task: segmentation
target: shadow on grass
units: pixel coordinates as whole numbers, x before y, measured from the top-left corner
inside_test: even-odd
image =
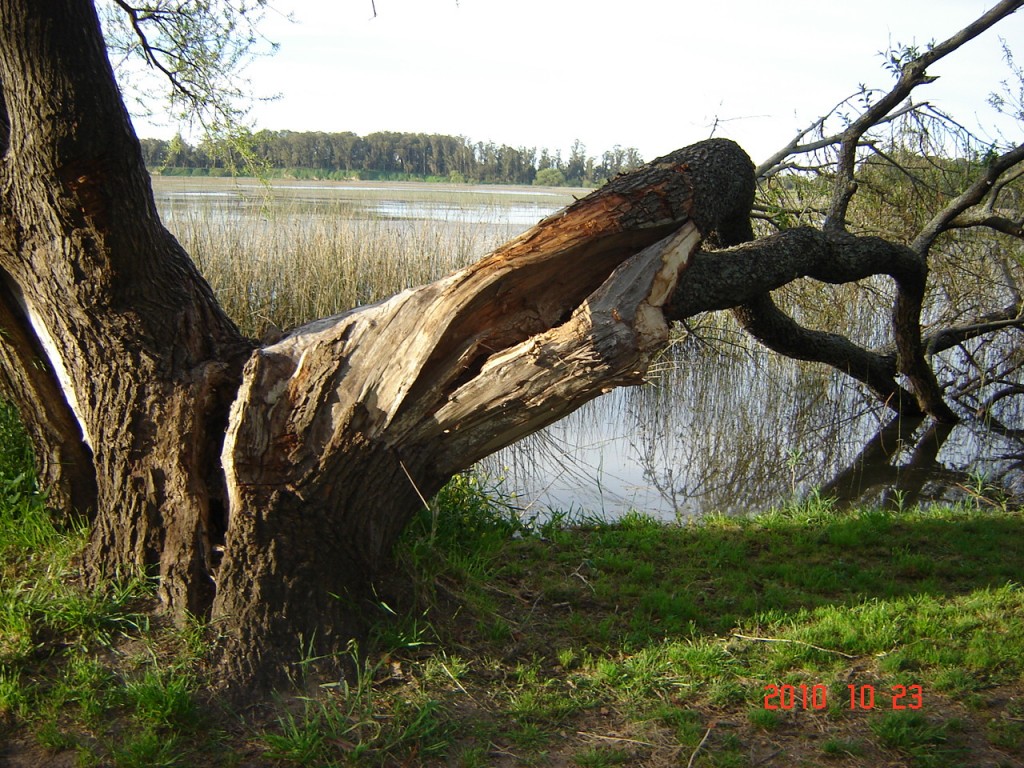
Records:
[[[797,509],[748,520],[717,519],[690,526],[668,526],[640,516],[629,516],[617,524],[567,529],[517,541],[496,557],[492,580],[478,587],[506,609],[494,611],[499,616],[521,616],[508,621],[507,634],[492,626],[488,632],[496,639],[515,637],[542,650],[552,635],[567,634],[595,650],[611,647],[633,648],[660,640],[705,634],[726,635],[739,626],[776,622],[788,615],[829,606],[852,607],[875,601],[899,601],[924,596],[947,598],[1015,583],[1024,571],[1024,518],[1015,513],[974,510],[811,512]]]

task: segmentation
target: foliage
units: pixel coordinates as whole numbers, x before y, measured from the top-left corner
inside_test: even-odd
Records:
[[[257,32],[267,7],[267,0],[139,0],[100,0],[96,5],[103,24],[105,40],[123,92],[132,93],[137,111],[149,115],[168,106],[173,120],[189,125],[197,121],[208,135],[226,138],[242,123],[251,99],[251,83],[244,78],[244,69],[254,56],[272,52],[276,47]]]
[[[238,154],[238,142],[207,140],[194,148],[178,136],[171,140],[142,139],[144,159],[150,168],[165,173],[188,169],[193,173],[210,169],[244,165],[249,155],[262,161],[268,171],[286,172],[302,178],[417,179],[459,179],[466,182],[489,183],[596,186],[619,174],[640,167],[644,161],[636,149],[616,146],[602,154],[600,159],[586,156],[585,147],[577,141],[568,160],[536,148],[499,146],[491,142],[473,142],[465,137],[418,133],[378,132],[362,137],[350,132],[329,133],[261,130],[246,138],[246,156]]]
[[[563,172],[556,168],[550,167],[541,170],[537,173],[533,183],[540,186],[563,186],[567,183]]]
[[[1010,115],[1020,122],[1024,124],[1024,68],[1017,64],[1010,46],[1003,40],[1003,53],[1006,64],[1012,75],[1000,83],[1000,90],[990,94],[989,101],[994,108],[1001,113]]]

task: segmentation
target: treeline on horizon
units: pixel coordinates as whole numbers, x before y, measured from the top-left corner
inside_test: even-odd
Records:
[[[262,130],[247,137],[243,145],[205,141],[193,147],[179,135],[169,140],[148,138],[141,140],[145,162],[151,171],[166,175],[228,175],[253,164],[274,175],[314,179],[413,180],[498,184],[595,187],[619,174],[640,167],[644,160],[635,148],[616,146],[597,157],[587,155],[586,147],[577,139],[566,158],[545,148],[512,147],[488,142],[473,142],[464,136],[395,132],[375,132],[363,137],[351,132],[330,133]]]

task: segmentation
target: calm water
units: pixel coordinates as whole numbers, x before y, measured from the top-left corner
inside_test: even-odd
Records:
[[[586,405],[558,423],[486,459],[480,467],[529,517],[546,515],[549,509],[615,516],[634,508],[668,519],[686,519],[713,512],[732,514],[763,510],[818,490],[843,500],[896,504],[964,498],[982,479],[1012,496],[1024,492],[1024,418],[1013,397],[1000,402],[994,413],[1004,429],[994,430],[969,419],[954,428],[938,428],[928,422],[896,421],[848,379],[823,368],[785,360],[726,332],[724,342],[688,337],[672,347],[658,363],[646,386],[617,390]],[[255,183],[167,178],[155,183],[161,213],[173,231],[175,219],[199,210],[217,212],[226,226],[243,226],[271,205],[301,215],[321,215],[326,206],[353,218],[386,220],[414,228],[418,222],[442,221],[468,227],[500,227],[512,235],[572,201],[575,191],[382,183],[276,182],[269,188]],[[859,318],[861,339],[878,335],[873,313],[865,309]]]
[[[572,201],[574,191],[579,196],[587,190],[554,190],[517,187],[359,182],[274,181],[262,184],[249,180],[237,181],[217,178],[157,177],[154,182],[158,205],[169,226],[176,217],[200,209],[214,212],[229,220],[233,218],[240,220],[260,214],[269,204],[297,214],[329,210],[335,215],[345,209],[352,218],[371,218],[406,222],[429,221],[510,226],[525,230],[547,215]]]
[[[1001,434],[971,420],[949,429],[921,420],[895,420],[850,383],[826,370],[779,359],[770,353],[753,351],[742,360],[714,357],[681,360],[655,382],[640,388],[620,389],[590,403],[561,422],[485,460],[483,466],[517,497],[528,516],[550,508],[616,516],[633,508],[673,521],[715,512],[734,514],[762,511],[818,490],[845,503],[912,504],[919,501],[953,501],[965,498],[983,476],[986,482],[1016,496],[1024,492],[1024,434]],[[1000,414],[1004,423],[1021,424],[1020,409],[1006,407]]]

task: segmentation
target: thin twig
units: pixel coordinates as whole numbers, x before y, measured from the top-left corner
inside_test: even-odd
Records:
[[[585,737],[603,740],[624,743],[628,743],[652,748],[656,745],[647,742],[621,737],[614,737],[598,734],[580,731],[577,731],[578,735]]]
[[[837,650],[820,647],[806,642],[782,638],[771,638],[747,636],[741,634],[733,633],[732,637],[756,642],[775,643],[788,643],[802,645],[823,652],[835,654],[851,659],[859,658],[858,656],[845,653]]]
[[[427,510],[432,511],[429,503],[422,493],[402,460],[399,460],[399,464],[404,473],[411,484],[415,492]]]
[[[457,687],[464,694],[473,701],[479,704],[474,696],[472,696],[458,680],[443,661],[440,664],[443,670]]]
[[[708,739],[714,727],[715,723],[713,722],[708,728],[701,741],[691,755],[687,764],[687,768],[693,768],[698,754]]]

